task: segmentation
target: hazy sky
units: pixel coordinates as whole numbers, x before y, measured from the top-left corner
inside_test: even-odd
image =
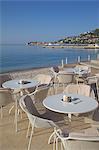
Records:
[[[48,0],[44,1],[40,0],[38,1],[30,0],[32,1],[26,0],[21,0],[13,1],[15,0],[10,1],[6,0],[1,0],[0,2],[0,6],[1,10],[0,17],[1,22],[0,25],[0,33],[1,37],[0,39],[0,43],[22,43],[32,41],[49,41],[58,40],[67,36],[76,35],[80,33],[92,30],[96,28],[99,28],[99,1],[92,0],[84,1],[86,0],[80,1],[71,0],[69,1],[64,0],[64,1],[59,0],[51,1],[53,0],[48,1]]]

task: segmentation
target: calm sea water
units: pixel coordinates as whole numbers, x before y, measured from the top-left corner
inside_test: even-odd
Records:
[[[0,73],[12,71],[18,70],[27,69],[38,67],[46,67],[50,66],[61,65],[61,60],[63,59],[65,64],[66,56],[68,60],[68,63],[73,63],[77,62],[77,57],[80,56],[81,56],[81,60],[83,61],[87,60],[88,55],[90,55],[91,59],[96,59],[97,55],[99,52],[98,50],[78,49],[54,49],[44,48],[36,46],[17,45],[16,45],[0,45]]]

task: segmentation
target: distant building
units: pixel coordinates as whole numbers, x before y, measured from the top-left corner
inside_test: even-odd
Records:
[[[51,44],[53,43],[48,43],[49,46],[53,45]]]
[[[99,44],[95,44],[95,48],[99,48]]]

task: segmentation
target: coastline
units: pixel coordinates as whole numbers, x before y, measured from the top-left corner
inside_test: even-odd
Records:
[[[31,71],[36,72],[40,70],[46,70],[51,68],[51,66],[43,67],[45,66],[41,67],[37,67],[24,69],[18,69],[20,70],[17,69],[12,71],[8,71],[6,72],[0,73],[0,76],[5,75],[13,74],[20,73],[18,74],[22,73],[31,72]],[[95,69],[99,69],[99,59],[95,59],[97,60],[83,61],[79,63],[79,62],[74,63],[64,64],[64,68],[65,67],[69,68],[67,67],[73,67],[78,64],[85,64],[90,66],[91,65],[93,69],[95,67],[93,65],[97,66],[95,68]],[[61,67],[61,65],[57,66],[60,67]],[[53,65],[56,66],[58,65]]]
[[[52,67],[40,67],[38,68],[26,69],[14,71],[12,71],[0,74],[0,85],[2,88],[2,83],[9,80],[14,79],[31,79],[37,75],[38,74],[51,74],[50,69]],[[76,65],[74,64],[67,64],[66,67],[73,67]]]
[[[78,56],[80,56],[81,61],[86,61],[89,59],[95,59],[97,58],[98,50],[92,49],[84,49],[70,48],[72,49],[68,48],[59,49],[55,47],[57,49],[42,48],[42,46],[28,46],[24,45],[20,46],[21,45],[17,46],[5,46],[1,47],[1,50],[4,52],[3,59],[1,55],[0,57],[1,59],[0,64],[1,62],[0,74],[5,73],[13,72],[13,70],[17,71],[35,69],[39,67],[50,67],[54,65],[60,65],[63,58],[65,64],[66,60],[66,58],[68,63],[76,63],[78,60]],[[75,53],[74,55],[72,54]]]
[[[39,73],[43,74],[41,73],[47,74],[47,73],[49,69],[50,68],[38,68],[34,69],[28,69],[13,71],[9,72],[0,74],[0,87],[2,87],[2,83],[8,81],[8,80],[19,79],[31,79]]]
[[[2,88],[2,83],[9,80],[16,79],[32,79],[38,74],[51,74],[50,68],[52,67],[40,67],[38,68],[29,69],[21,70],[13,71],[1,74],[0,75],[0,85]],[[64,64],[64,67],[70,68],[75,67],[78,63],[73,64],[75,63],[71,64]],[[92,74],[94,74],[99,73],[99,68],[95,68],[93,67],[91,68]],[[88,64],[91,62],[87,63],[89,62],[85,62],[85,64],[89,63]],[[60,65],[59,67],[61,67]]]
[[[22,71],[22,73],[34,71],[44,70],[52,68],[50,67],[52,66],[49,66],[45,67],[36,67],[32,68],[22,69],[18,70],[18,69],[13,71],[9,71],[1,73],[0,72],[0,76],[5,75],[13,74],[17,73],[21,73]],[[76,63],[71,64],[73,63],[69,64],[63,64],[67,67],[72,67],[76,65]],[[59,67],[60,67],[60,66],[59,65]]]
[[[12,73],[18,72],[22,72],[27,71],[40,69],[45,68],[49,68],[47,67],[33,67],[35,68],[30,67],[32,68],[20,69],[13,70],[1,72],[0,75]]]
[[[63,48],[67,48],[78,49],[91,49],[89,50],[94,49],[96,50],[97,48],[99,51],[99,47],[95,47],[94,45],[82,46],[84,45],[79,46],[81,45],[45,45],[41,47],[46,48],[61,48],[59,49]]]

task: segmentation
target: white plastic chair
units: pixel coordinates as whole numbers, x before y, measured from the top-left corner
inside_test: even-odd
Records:
[[[92,127],[87,129],[81,130],[81,132],[70,132],[70,134],[67,130],[66,132],[66,129],[62,131],[63,130],[57,129],[59,130],[54,130],[53,137],[55,133],[56,140],[55,138],[56,142],[56,150],[58,150],[58,142],[60,139],[61,143],[61,148],[65,150],[69,149],[69,142],[70,142],[69,140],[83,141],[98,142],[99,142],[99,129],[97,126],[96,128]],[[93,131],[93,133],[89,133],[91,132]]]
[[[62,84],[63,88],[64,91],[65,86],[71,83],[72,83],[73,79],[73,74],[67,74],[69,73],[65,74],[59,74],[57,75],[58,83],[58,84]]]
[[[34,100],[35,98],[35,104],[38,108],[39,111],[44,111],[45,110],[45,106],[44,108],[42,101],[43,103],[43,101],[48,95],[49,90],[50,86],[50,85],[46,86],[43,86],[39,88],[35,88],[37,89],[32,93],[29,93],[28,95],[33,97]]]
[[[34,98],[37,102],[41,102],[41,104],[43,100],[47,97],[50,86],[44,86],[46,87],[38,88],[31,94],[34,94]],[[30,93],[29,95],[31,95]]]
[[[77,94],[78,92],[78,84],[75,84],[71,83],[73,84],[68,84],[64,90],[63,93],[68,93],[73,94],[73,93]]]
[[[59,72],[59,67],[55,66],[57,67],[51,67],[50,69],[52,76],[53,80],[54,92],[57,92],[55,90],[57,87],[58,81],[57,76]]]
[[[40,85],[44,85],[42,84],[49,85],[51,83],[52,79],[53,78],[49,75],[43,74],[39,74],[33,78],[38,81]]]
[[[94,92],[93,91],[89,85],[83,84],[71,84],[67,85],[68,86],[64,89],[63,93],[67,93],[74,94],[72,93],[82,95],[89,97],[95,98]],[[91,112],[91,116],[89,117],[92,117],[94,112],[95,111]],[[79,114],[74,114],[75,116],[79,116]]]
[[[28,146],[28,150],[30,150],[30,148],[32,136],[34,132],[34,128],[48,128],[52,127],[54,128],[58,128],[58,125],[56,124],[57,122],[62,120],[62,116],[59,116],[59,119],[57,115],[55,115],[57,114],[52,112],[51,114],[51,111],[41,114],[38,111],[34,104],[36,100],[32,99],[30,96],[26,95],[22,97],[19,102],[20,106],[25,113],[27,114],[29,121],[29,123],[26,137],[28,137],[29,133],[30,126],[31,124],[32,128],[30,137]],[[54,122],[55,119],[55,124]]]
[[[52,82],[53,84],[53,79],[50,75],[43,74],[39,74],[33,78],[39,82],[39,85],[35,88],[39,89],[43,87],[45,87],[50,86],[50,90],[51,90]]]
[[[72,94],[73,93],[82,95],[95,98],[93,91],[92,89],[91,91],[91,87],[89,85],[83,84],[71,84],[67,85],[68,86],[64,89],[64,93],[71,93]]]
[[[47,128],[54,127],[52,128],[56,127],[56,126],[53,121],[47,119],[43,119],[43,118],[38,112],[34,106],[32,99],[31,100],[30,96],[26,96],[28,95],[24,96],[20,99],[20,106],[22,109],[27,115],[29,120],[29,124],[27,134],[28,137],[30,125],[32,126],[32,128],[31,132],[28,146],[28,150],[30,150],[30,147],[32,138],[34,131],[35,126],[37,128]]]
[[[0,88],[0,100],[1,114],[1,119],[3,117],[3,113],[2,110],[3,112],[2,108],[8,104],[11,103],[13,103],[12,107],[9,109],[9,115],[14,107],[15,107],[15,129],[17,133],[17,119],[19,112],[21,113],[21,117],[22,119],[22,115],[21,111],[18,106],[18,102],[20,95],[19,97],[20,93],[20,89],[13,90],[6,88]]]
[[[86,81],[88,85],[89,84],[91,86],[94,92],[95,96],[96,99],[99,100],[99,90],[98,86],[99,78],[98,76],[90,76],[92,77],[87,77]]]
[[[89,66],[83,65],[76,65],[75,69],[74,67],[75,73],[75,77],[76,83],[84,83],[87,76],[88,77],[89,76],[91,72],[91,68]]]
[[[11,90],[9,89],[4,88],[0,88],[0,101],[1,115],[1,120],[3,116],[3,107],[9,104],[10,103],[14,102]]]

